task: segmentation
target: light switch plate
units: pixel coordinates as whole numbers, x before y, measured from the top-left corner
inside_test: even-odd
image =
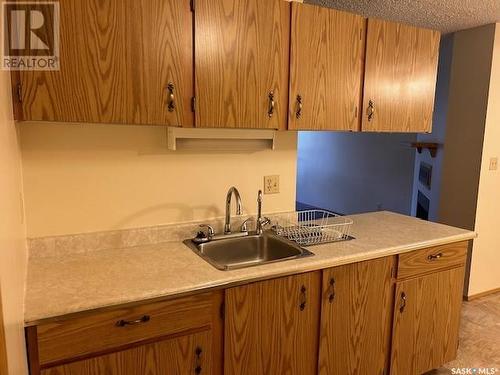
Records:
[[[493,157],[491,158],[490,159],[489,170],[497,170],[498,168],[498,159],[497,157]]]
[[[279,175],[274,175],[272,176],[265,176],[264,179],[264,194],[274,194],[279,193]]]

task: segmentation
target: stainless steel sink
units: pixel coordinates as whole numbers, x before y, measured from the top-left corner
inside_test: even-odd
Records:
[[[191,240],[186,240],[183,242],[197,254],[209,263],[218,269],[223,270],[228,270],[253,266],[304,257],[314,255],[313,253],[288,240],[276,235],[271,231],[266,231],[259,235],[255,234],[236,238],[221,239],[217,239],[201,244],[196,244]]]

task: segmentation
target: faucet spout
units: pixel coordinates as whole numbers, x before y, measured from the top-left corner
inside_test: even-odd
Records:
[[[230,212],[232,196],[234,195],[236,199],[236,215],[241,215],[242,213],[242,204],[241,197],[237,188],[233,186],[229,190],[226,197],[226,204],[225,219],[224,234],[231,234]]]

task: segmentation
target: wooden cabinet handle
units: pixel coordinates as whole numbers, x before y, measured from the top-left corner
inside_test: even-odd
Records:
[[[373,100],[369,100],[367,112],[368,120],[369,122],[372,121],[375,113],[375,106]]]
[[[333,303],[335,298],[335,279],[333,278],[331,278],[329,282],[328,295],[328,297],[329,303]]]
[[[195,362],[195,368],[194,370],[196,375],[201,374],[202,370],[201,362],[201,358],[202,352],[203,352],[201,347],[197,347],[195,351],[195,357],[196,355]]]
[[[442,253],[438,253],[436,254],[432,254],[428,256],[428,260],[431,261],[432,261],[440,259],[443,255]]]
[[[297,99],[297,105],[296,118],[299,119],[300,119],[302,115],[303,105],[302,97],[301,95],[297,95],[296,101]]]
[[[307,297],[306,292],[307,291],[305,286],[302,286],[300,292],[300,306],[299,304],[300,311],[304,311],[306,306],[307,301]]]
[[[400,313],[403,313],[406,307],[407,299],[406,293],[404,292],[402,292],[400,298],[401,298],[400,309],[399,307]]]
[[[269,105],[268,116],[271,118],[273,115],[275,110],[275,106],[274,93],[272,90],[269,94]]]
[[[175,87],[173,83],[169,83],[167,86],[168,94],[168,110],[169,112],[173,112],[174,111],[176,107],[175,100],[174,91]]]
[[[115,325],[119,327],[123,327],[132,325],[136,325],[144,323],[149,322],[151,319],[149,315],[145,315],[140,318],[136,320],[121,320],[117,321]]]

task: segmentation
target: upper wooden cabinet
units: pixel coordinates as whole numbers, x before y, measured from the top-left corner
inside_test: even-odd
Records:
[[[290,16],[290,4],[283,0],[196,0],[195,17],[195,64],[196,98],[196,126],[205,127],[248,128],[263,128],[286,129],[288,96]]]
[[[392,313],[394,286],[392,278],[395,262],[394,256],[332,268],[323,271],[323,277],[319,361],[319,374],[323,375],[336,374],[370,374],[379,375],[386,374],[389,367]]]
[[[292,7],[292,32],[291,41],[289,129],[327,130],[346,130],[357,131],[360,127],[360,117],[366,28],[366,19],[357,15],[317,6],[294,3]]]
[[[192,14],[190,8],[190,0],[150,0],[146,1],[126,0],[60,0],[60,71],[23,71],[16,75],[20,80],[22,95],[22,120],[33,120],[80,122],[181,125],[192,126],[194,117],[191,110],[191,99],[193,95],[193,43]]]
[[[300,375],[317,374],[318,329],[320,312],[320,271],[255,283],[226,290],[225,305],[225,354],[224,358],[225,374],[253,375],[258,374],[277,374]]]
[[[432,121],[438,61],[440,34],[439,32],[376,19],[368,19],[368,25],[364,88],[362,131],[390,132],[430,132],[432,128]]]

